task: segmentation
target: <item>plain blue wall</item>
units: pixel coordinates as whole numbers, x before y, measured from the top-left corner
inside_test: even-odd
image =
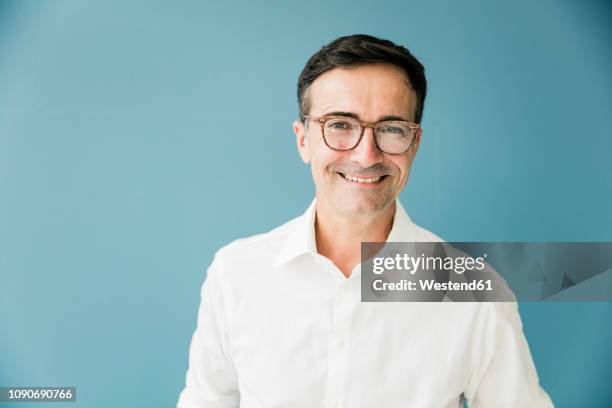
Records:
[[[513,1],[424,2],[360,1],[329,2],[279,1],[229,3],[185,1],[176,2],[0,1],[0,385],[76,385],[80,407],[173,406],[184,383],[190,337],[195,326],[200,287],[215,250],[234,239],[268,230],[304,211],[314,194],[310,174],[296,153],[290,122],[296,117],[295,82],[307,58],[325,43],[340,35],[364,32],[385,37],[409,47],[427,68],[430,90],[425,110],[423,143],[402,200],[415,221],[449,240],[498,241],[612,241],[612,8],[603,1]],[[612,303],[521,304],[525,330],[544,386],[559,407],[601,407],[612,401]]]

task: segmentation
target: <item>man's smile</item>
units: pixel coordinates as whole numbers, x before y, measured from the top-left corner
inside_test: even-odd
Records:
[[[344,180],[350,183],[355,185],[368,186],[376,186],[381,184],[387,177],[387,175],[377,176],[357,176],[345,173],[337,172],[338,175]]]

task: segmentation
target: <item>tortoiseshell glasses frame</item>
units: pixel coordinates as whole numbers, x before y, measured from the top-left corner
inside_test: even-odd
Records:
[[[420,125],[412,122],[399,120],[386,120],[374,123],[364,121],[348,116],[325,115],[320,117],[304,116],[305,121],[310,120],[320,123],[321,131],[325,144],[331,149],[337,151],[348,151],[357,147],[363,137],[366,128],[372,128],[376,145],[379,150],[385,153],[395,155],[402,154],[408,151],[413,145],[416,138],[422,133],[422,129]],[[326,130],[326,124],[333,120],[337,120],[334,124],[350,126],[345,129],[335,129],[346,133],[339,141],[335,141],[328,133],[331,129]],[[407,133],[402,133],[400,138],[397,133],[383,133],[384,128],[400,130]],[[348,145],[340,143],[351,141]],[[394,140],[389,139],[392,136],[396,136]],[[387,143],[391,143],[391,146],[386,146]]]

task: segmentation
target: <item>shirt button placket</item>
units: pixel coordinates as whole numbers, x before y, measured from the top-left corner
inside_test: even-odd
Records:
[[[347,374],[349,332],[352,312],[348,290],[349,286],[349,281],[344,281],[338,285],[334,298],[329,357],[328,366],[327,381],[326,406],[335,408],[344,406],[343,399]]]

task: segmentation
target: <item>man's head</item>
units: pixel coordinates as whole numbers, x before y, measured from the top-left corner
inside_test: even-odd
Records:
[[[407,50],[388,41],[365,35],[355,35],[339,38],[325,46],[310,58],[300,76],[298,83],[299,120],[294,122],[293,128],[297,138],[298,149],[303,160],[311,166],[318,201],[322,201],[336,212],[347,216],[374,215],[388,208],[399,194],[407,181],[411,166],[419,145],[421,133],[415,123],[420,123],[426,91],[426,81],[423,67]],[[347,129],[346,123],[331,124],[327,122],[322,126],[319,117],[323,121],[331,116],[348,117],[372,124],[385,120],[395,120],[377,128],[378,139],[372,127],[363,127],[362,137],[352,150],[334,150],[336,146],[331,140],[331,132],[340,128]],[[396,134],[401,127],[414,130],[406,132],[407,140],[406,149],[387,148],[394,145],[382,133]]]

